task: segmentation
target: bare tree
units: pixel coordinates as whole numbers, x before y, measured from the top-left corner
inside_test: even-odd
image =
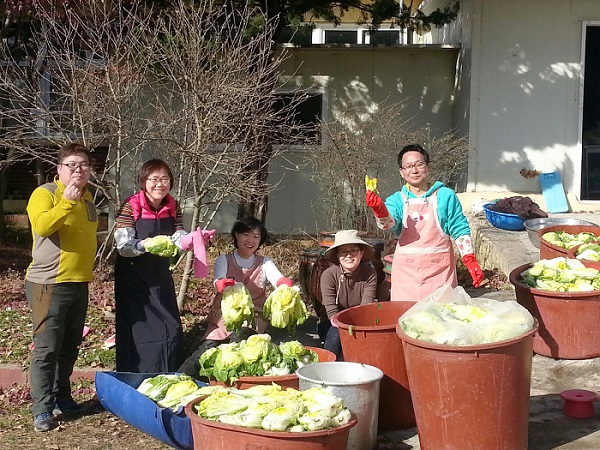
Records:
[[[54,162],[54,153],[64,142],[77,139],[93,151],[105,148],[96,164],[93,180],[98,195],[103,197],[109,212],[114,212],[122,199],[121,183],[124,160],[139,151],[144,144],[143,138],[145,122],[139,119],[143,110],[144,66],[139,66],[131,55],[135,50],[130,44],[140,29],[133,25],[147,22],[151,16],[144,10],[135,6],[127,10],[120,2],[87,2],[79,7],[68,5],[54,8],[43,2],[34,1],[35,16],[29,21],[31,34],[26,41],[3,42],[0,58],[1,64],[0,83],[4,88],[0,93],[0,103],[4,106],[0,111],[0,146],[12,150],[16,158],[23,159],[25,155],[47,162],[46,166],[51,167]],[[106,249],[107,240],[100,250]]]
[[[373,220],[371,211],[365,205],[365,176],[378,177],[380,192],[389,194],[399,189],[400,182],[396,160],[398,152],[407,144],[418,143],[428,150],[432,161],[430,176],[432,180],[439,180],[453,188],[457,188],[465,171],[470,148],[467,138],[460,137],[451,132],[436,137],[428,127],[414,127],[411,117],[407,117],[402,104],[388,104],[374,111],[361,107],[353,107],[336,112],[332,122],[323,122],[324,145],[319,153],[308,153],[307,157],[313,168],[313,179],[324,193],[320,198],[322,202],[316,207],[321,209],[324,217],[329,217],[331,229],[360,229],[375,235],[381,234]]]
[[[192,229],[201,224],[208,225],[216,211],[228,196],[237,200],[267,195],[274,186],[268,186],[260,175],[280,150],[272,148],[268,155],[256,149],[262,149],[264,142],[288,143],[290,136],[303,136],[302,127],[292,122],[294,105],[303,99],[300,92],[291,104],[274,109],[277,96],[275,91],[278,69],[284,55],[272,57],[271,48],[277,19],[268,19],[250,8],[232,9],[209,0],[201,0],[192,5],[183,1],[177,2],[173,10],[164,11],[153,25],[154,39],[148,42],[146,60],[154,69],[150,103],[155,124],[153,138],[161,145],[161,149],[179,170],[182,194],[191,193],[189,200],[193,208]],[[188,256],[178,300],[182,304],[193,259]],[[261,24],[261,31],[250,36],[249,31],[257,22]]]
[[[107,2],[85,2],[60,9],[45,6],[46,2],[36,2],[37,19],[26,57],[7,50],[0,59],[6,61],[0,74],[0,84],[7,86],[1,101],[11,107],[2,110],[0,118],[9,122],[0,135],[0,147],[17,148],[16,154],[40,157],[46,154],[32,147],[31,140],[43,143],[46,148],[55,149],[64,141],[76,138],[92,148],[106,148],[108,157],[102,171],[95,174],[94,183],[108,203],[109,210],[116,210],[127,193],[133,173],[145,157],[156,156],[166,159],[177,175],[176,199],[193,210],[191,227],[208,226],[227,196],[235,200],[265,196],[272,187],[261,174],[282,147],[270,147],[268,154],[259,150],[265,142],[285,145],[293,137],[295,144],[304,137],[303,126],[294,123],[294,107],[303,97],[300,91],[291,101],[277,107],[276,80],[283,55],[273,56],[272,47],[277,18],[268,19],[252,8],[232,9],[211,0],[191,2],[177,0],[168,8],[157,10],[145,9],[140,1],[115,0]],[[192,264],[189,253],[178,301],[182,307]]]

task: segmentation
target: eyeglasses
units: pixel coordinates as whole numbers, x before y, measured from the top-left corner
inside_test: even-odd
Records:
[[[159,183],[165,185],[170,182],[171,179],[168,177],[163,177],[159,178],[153,177],[151,178],[147,178],[147,181],[151,182],[152,184],[156,185]]]
[[[83,170],[81,171],[86,171],[90,169],[90,163],[86,162],[79,163],[73,162],[69,162],[71,163],[61,163],[61,165],[66,167],[70,170],[68,171],[74,172],[78,169]]]
[[[354,248],[356,249],[346,250],[338,250],[337,255],[339,257],[345,257],[349,255],[353,257],[357,256],[359,253],[361,249],[358,249]]]
[[[420,161],[413,164],[408,165],[404,166],[401,166],[401,169],[408,171],[410,171],[414,169],[415,168],[419,170],[423,169],[427,164],[427,163],[423,161]]]

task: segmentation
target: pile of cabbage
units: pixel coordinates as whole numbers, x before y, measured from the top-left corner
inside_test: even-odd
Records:
[[[564,231],[558,231],[556,232],[548,232],[543,234],[542,238],[546,241],[561,248],[570,249],[578,245],[585,243],[592,242],[599,238],[591,232],[583,232],[575,234],[568,233]]]
[[[286,375],[295,373],[296,369],[310,363],[318,362],[318,355],[313,351],[305,347],[299,341],[292,341],[284,342],[278,345],[273,343],[269,334],[255,334],[238,343],[227,343],[209,349],[202,354],[199,359],[200,368],[199,375],[225,383],[232,384],[239,378],[243,376],[271,376]]]
[[[344,406],[341,398],[335,396],[325,389],[321,387],[300,391],[289,388],[285,390],[275,384],[269,385],[257,385],[245,390],[241,390],[230,388],[217,390],[201,401],[197,407],[197,414],[206,419],[239,426],[274,431],[298,432],[323,430],[340,426],[349,422],[352,416],[350,411]]]
[[[532,329],[534,322],[532,315],[524,307],[513,301],[502,302],[490,299],[470,300],[466,303],[418,302],[399,318],[399,324],[406,335],[415,339],[433,343],[461,346],[491,343],[508,340],[519,336]]]
[[[541,260],[535,263],[528,269],[521,273],[521,281],[525,284],[533,288],[556,292],[576,292],[598,290],[600,289],[600,273],[597,269],[585,267],[583,263],[577,259],[571,259],[562,257],[558,257],[547,260]]]
[[[170,408],[174,411],[178,410],[194,399],[210,394],[215,390],[215,386],[207,386],[199,387],[197,383],[189,376],[184,374],[160,374],[156,376],[144,379],[137,389],[137,391],[146,396],[158,404],[159,407],[166,408]]]
[[[178,255],[179,249],[173,242],[169,236],[163,235],[159,235],[157,236],[145,239],[143,244],[146,251],[151,254],[160,256],[165,257],[173,257]]]
[[[577,249],[576,254],[576,259],[582,259],[590,261],[596,261],[596,262],[600,261],[600,244],[595,242],[593,243],[589,243],[583,244]]]
[[[264,319],[276,328],[286,328],[290,333],[294,332],[297,326],[305,322],[309,316],[306,306],[300,296],[300,289],[296,286],[290,287],[286,285],[280,285],[267,298],[262,311]],[[221,302],[221,309],[226,330],[239,332],[244,324],[253,327],[255,323],[255,308],[250,293],[243,283],[238,282],[234,285],[225,287]]]

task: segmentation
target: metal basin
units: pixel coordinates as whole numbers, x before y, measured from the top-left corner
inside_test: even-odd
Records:
[[[538,249],[540,245],[537,233],[538,230],[551,226],[568,225],[575,225],[598,226],[597,224],[583,220],[571,218],[537,218],[526,220],[524,224],[531,242]]]

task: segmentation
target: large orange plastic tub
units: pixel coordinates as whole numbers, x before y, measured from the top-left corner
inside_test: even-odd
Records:
[[[533,348],[534,352],[541,355],[558,359],[588,359],[600,356],[600,291],[576,292],[555,292],[532,288],[521,282],[521,273],[531,267],[531,263],[515,268],[509,275],[510,282],[514,285],[517,301],[527,309],[539,321],[539,330],[533,341]]]
[[[537,231],[538,237],[540,244],[539,248],[540,252],[540,259],[552,259],[556,257],[567,257],[568,249],[554,245],[542,238],[545,233],[561,231],[572,234],[576,234],[584,232],[588,232],[592,233],[600,238],[600,226],[586,225],[556,225],[543,228]]]
[[[463,450],[467,449],[526,450],[528,446],[528,429],[533,337],[538,324],[532,330],[516,338],[502,342],[470,346],[454,346],[430,343],[407,337],[398,324],[397,333],[403,343],[405,360],[412,394],[421,450]]]
[[[346,450],[350,430],[357,422],[355,415],[346,425],[321,431],[307,432],[282,432],[270,431],[242,427],[204,419],[197,414],[195,406],[202,401],[205,396],[191,401],[185,408],[186,415],[190,418],[194,445],[194,450]]]
[[[246,389],[256,385],[270,385],[273,383],[280,385],[284,389],[289,387],[298,390],[299,388],[299,377],[294,373],[286,375],[268,376],[243,376],[228,386],[240,389]],[[321,348],[306,346],[304,347],[311,350],[318,354],[319,362],[331,362],[336,360],[336,355],[329,351]],[[226,383],[219,382],[215,380],[210,380],[210,385],[226,385]]]
[[[411,307],[416,302],[383,302],[356,306],[342,311],[336,315],[344,358],[345,361],[363,363],[377,367],[385,374],[380,385],[379,418],[378,430],[385,431],[413,428],[416,424],[404,358],[404,353],[401,341],[396,334],[395,330],[399,317]]]

